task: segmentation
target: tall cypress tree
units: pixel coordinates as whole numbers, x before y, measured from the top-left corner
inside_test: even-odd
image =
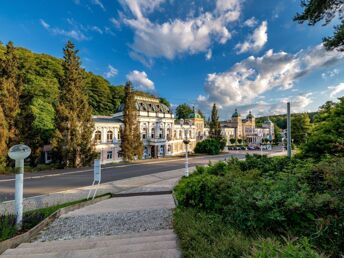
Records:
[[[214,102],[211,114],[211,117],[209,125],[210,129],[209,134],[210,134],[210,138],[217,139],[222,139],[221,133],[221,129],[219,120],[218,111],[215,103]]]
[[[94,146],[92,143],[92,134],[94,126],[92,121],[91,110],[87,98],[84,93],[84,82],[82,74],[80,59],[77,54],[78,52],[72,42],[68,41],[64,49],[64,58],[63,65],[64,75],[60,83],[60,93],[59,102],[56,109],[56,128],[53,146],[57,153],[58,159],[61,165],[65,167],[76,167],[89,164],[94,156]]]
[[[143,153],[143,145],[140,134],[139,125],[137,119],[137,115],[135,99],[135,95],[132,89],[131,81],[128,81],[125,86],[125,94],[123,114],[123,120],[124,126],[121,130],[121,150],[123,154],[123,159],[127,161],[133,160],[135,156],[142,159]]]
[[[4,150],[14,144],[18,142],[18,131],[16,127],[17,117],[19,110],[19,98],[21,90],[21,83],[19,71],[18,66],[18,62],[17,58],[15,54],[15,49],[13,43],[9,42],[6,46],[6,51],[3,58],[0,62],[0,103],[2,110],[6,125],[8,133],[4,134],[5,140],[3,139],[0,141],[4,144],[6,141],[7,148],[2,147],[0,148]]]

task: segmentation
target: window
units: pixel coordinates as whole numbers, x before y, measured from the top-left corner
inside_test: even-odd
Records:
[[[171,140],[171,130],[169,127],[167,130],[167,140]]]
[[[178,138],[177,137],[177,132],[178,131],[174,130],[174,139]]]
[[[113,142],[113,132],[112,131],[108,131],[107,134],[107,142],[109,143]]]
[[[142,139],[146,139],[147,135],[147,128],[143,128],[143,130]]]
[[[154,139],[155,137],[155,130],[153,127],[151,130],[151,138]]]
[[[168,145],[168,147],[167,152],[170,153],[171,151],[171,145]]]
[[[121,137],[120,132],[121,129],[120,128],[117,134],[117,140],[120,140]]]
[[[159,130],[159,139],[162,139],[163,137],[163,130],[161,127]]]
[[[100,143],[101,141],[101,132],[100,131],[96,131],[95,134],[95,141],[96,143]]]
[[[182,139],[182,130],[180,130],[179,133],[179,139]]]
[[[112,151],[108,151],[107,154],[107,160],[112,160],[113,156],[113,152]]]

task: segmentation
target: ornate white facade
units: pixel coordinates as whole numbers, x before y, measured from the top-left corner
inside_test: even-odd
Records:
[[[186,138],[190,141],[188,150],[192,152],[196,145],[196,141],[204,139],[204,121],[195,115],[194,117],[190,117],[189,124],[181,124],[176,121],[172,112],[168,107],[160,103],[158,99],[136,96],[135,98],[136,102],[137,116],[141,133],[141,138],[144,144],[144,159],[155,158],[183,154],[185,151],[185,145],[182,141]],[[95,130],[93,136],[96,146],[96,150],[100,153],[103,163],[116,162],[122,160],[119,154],[120,148],[120,129],[123,124],[123,104],[113,116],[94,116]]]

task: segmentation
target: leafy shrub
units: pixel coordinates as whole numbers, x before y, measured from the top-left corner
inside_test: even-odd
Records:
[[[300,237],[307,236],[313,244],[325,252],[336,255],[343,253],[344,247],[344,158],[325,160],[319,163],[309,160],[278,158],[270,158],[258,156],[248,156],[244,162],[236,159],[209,165],[208,167],[198,167],[195,173],[188,178],[183,178],[175,189],[177,200],[181,206],[199,209],[209,212],[214,212],[222,215],[225,221],[237,229],[252,235],[258,233],[262,235],[289,235]]]
[[[224,148],[226,143],[224,141],[216,139],[211,139],[211,138],[197,143],[194,151],[196,152],[194,153],[200,153],[205,154],[216,155],[220,153],[223,149]]]

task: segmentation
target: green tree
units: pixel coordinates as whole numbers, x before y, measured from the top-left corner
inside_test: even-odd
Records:
[[[209,125],[210,129],[209,134],[210,138],[217,139],[221,139],[222,137],[221,132],[221,128],[219,120],[218,110],[215,103],[214,103],[212,108],[211,115],[210,123]]]
[[[291,122],[291,136],[294,142],[294,144],[299,145],[306,142],[309,135],[311,131],[311,128],[310,119],[307,113],[303,113],[301,114],[297,114],[292,117]]]
[[[6,142],[8,138],[8,130],[7,125],[3,111],[1,105],[0,106],[0,168],[5,167],[6,163],[7,152],[8,150],[7,142]]]
[[[18,132],[16,122],[17,124],[17,118],[19,111],[19,99],[21,92],[21,80],[18,67],[18,62],[17,57],[15,53],[15,48],[12,42],[9,42],[6,46],[6,48],[3,59],[0,62],[0,103],[4,116],[6,120],[8,130],[7,139],[3,142],[6,142],[8,147],[14,144],[18,141]]]
[[[274,132],[275,136],[274,140],[273,140],[275,144],[277,144],[281,143],[282,139],[282,134],[281,136],[282,131],[275,123],[274,126]]]
[[[88,73],[86,78],[86,82],[85,83],[88,97],[90,106],[92,107],[93,113],[94,114],[96,114],[109,115],[114,113],[114,106],[112,102],[111,95],[110,86],[109,82],[102,77],[101,76],[97,76],[91,73]]]
[[[344,52],[344,18],[342,14],[343,12],[342,8],[343,2],[342,0],[301,0],[301,6],[303,9],[303,13],[299,13],[293,18],[300,23],[308,22],[308,24],[312,26],[316,24],[321,21],[324,21],[324,25],[328,25],[333,19],[337,17],[340,24],[334,27],[335,30],[333,36],[329,37],[325,37],[323,40],[325,48],[329,50],[337,49]]]
[[[177,119],[188,119],[189,117],[193,112],[193,109],[187,104],[186,103],[179,105],[176,109],[176,115]]]
[[[344,156],[344,97],[340,97],[338,103],[329,105],[326,105],[326,115],[324,109],[324,105],[320,109],[321,117],[322,117],[321,121],[315,124],[315,126],[309,137],[308,141],[302,147],[302,152],[304,156],[319,157],[327,154],[329,155]]]
[[[92,141],[92,134],[94,125],[92,119],[92,113],[87,97],[83,94],[85,90],[80,60],[77,54],[78,52],[72,42],[68,41],[64,49],[64,58],[63,65],[64,75],[61,81],[59,102],[56,111],[56,128],[53,146],[57,153],[60,164],[65,167],[77,167],[90,164],[95,155],[94,148]]]
[[[123,155],[123,159],[126,161],[130,161],[134,159],[135,155],[136,156],[141,159],[143,155],[143,144],[141,138],[139,124],[137,118],[137,113],[135,103],[135,95],[132,89],[131,81],[126,83],[125,88],[124,108],[123,113],[123,122],[124,126],[121,130],[121,151]]]
[[[165,98],[161,97],[159,99],[160,103],[161,103],[167,106],[167,107],[171,107],[171,106],[170,102]]]

